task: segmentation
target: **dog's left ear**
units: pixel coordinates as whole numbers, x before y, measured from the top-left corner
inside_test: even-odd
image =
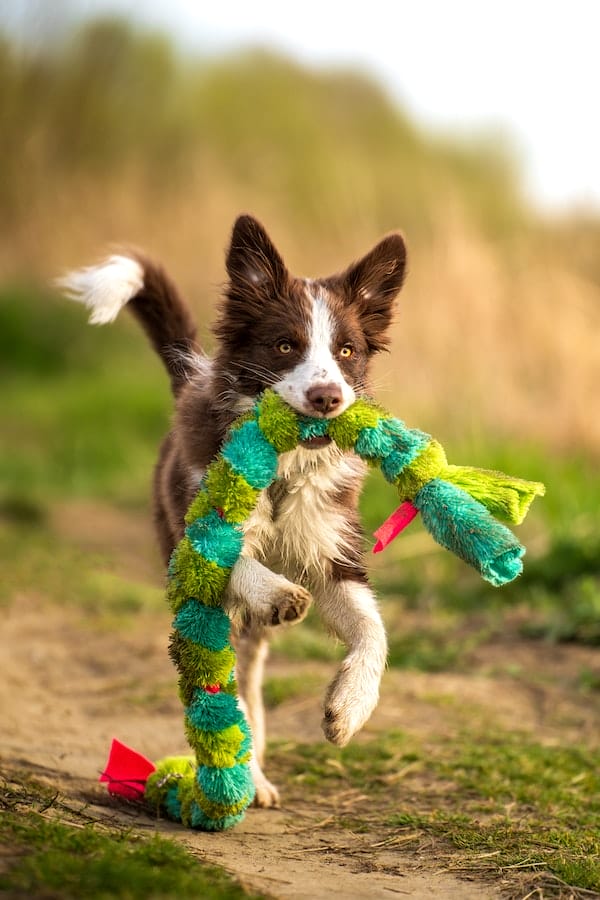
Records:
[[[281,257],[261,223],[251,215],[241,215],[235,222],[226,261],[226,265],[232,286],[256,293],[275,294],[284,287],[288,277],[287,269]]]
[[[364,257],[349,267],[342,277],[347,300],[358,310],[371,351],[383,350],[387,344],[385,334],[392,320],[394,301],[403,284],[406,270],[406,249],[403,237],[398,233],[392,233],[384,238]]]

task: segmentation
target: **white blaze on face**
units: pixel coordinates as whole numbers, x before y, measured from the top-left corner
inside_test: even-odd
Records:
[[[314,415],[315,411],[309,402],[306,395],[307,391],[316,386],[337,385],[341,391],[341,402],[327,417],[335,417],[347,409],[356,399],[355,392],[345,379],[335,357],[334,337],[335,329],[331,309],[328,303],[325,290],[320,287],[316,288],[308,281],[306,290],[311,306],[311,318],[308,337],[308,347],[303,359],[278,382],[273,385],[274,390],[295,409],[306,415]]]

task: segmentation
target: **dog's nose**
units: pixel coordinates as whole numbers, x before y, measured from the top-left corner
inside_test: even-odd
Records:
[[[342,394],[341,387],[334,383],[328,383],[315,385],[306,391],[306,397],[312,408],[319,413],[326,414],[337,408],[342,401]]]

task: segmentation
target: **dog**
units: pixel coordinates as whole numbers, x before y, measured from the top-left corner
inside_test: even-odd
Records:
[[[228,277],[215,324],[216,352],[209,358],[197,344],[195,323],[190,310],[163,269],[138,254],[112,256],[99,265],[73,272],[59,281],[67,296],[89,306],[91,324],[111,323],[125,305],[136,316],[168,372],[175,401],[174,425],[162,443],[154,478],[153,505],[158,538],[165,564],[184,533],[184,516],[208,464],[217,456],[232,421],[250,408],[267,387],[276,392],[299,414],[320,418],[335,418],[369,390],[369,366],[374,355],[387,348],[396,297],[402,286],[406,269],[406,247],[400,233],[387,234],[372,250],[341,273],[326,278],[306,279],[292,276],[263,226],[253,216],[241,215],[234,225],[225,261]],[[314,437],[280,456],[276,482],[261,494],[256,509],[245,525],[243,552],[231,571],[224,603],[231,620],[239,695],[253,734],[252,770],[258,807],[278,806],[280,794],[263,773],[266,730],[261,686],[270,633],[281,625],[301,622],[313,601],[327,629],[344,644],[348,651],[325,694],[323,728],[326,739],[342,747],[363,726],[377,704],[387,651],[385,630],[365,570],[362,533],[357,506],[366,466],[355,454],[342,452],[328,437]]]

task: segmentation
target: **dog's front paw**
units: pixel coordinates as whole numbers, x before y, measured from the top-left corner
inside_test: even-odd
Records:
[[[305,588],[290,581],[282,575],[273,572],[257,561],[251,558],[241,557],[234,566],[225,596],[225,608],[229,615],[243,626],[262,628],[300,622],[304,619],[312,602],[312,596]]]
[[[287,581],[277,593],[270,597],[271,607],[271,615],[269,624],[273,626],[284,624],[296,624],[305,618],[312,602],[312,595],[302,587]]]
[[[379,691],[379,677],[366,677],[357,669],[343,664],[327,692],[324,703],[324,717],[321,724],[326,739],[337,746],[345,746],[351,738],[368,720],[378,701]]]

